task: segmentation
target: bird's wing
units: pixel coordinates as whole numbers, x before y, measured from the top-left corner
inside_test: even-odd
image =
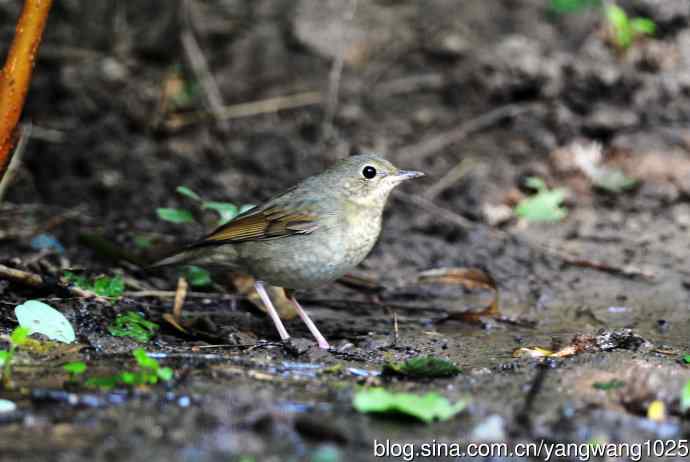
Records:
[[[278,204],[250,210],[240,215],[230,222],[218,228],[194,246],[218,245],[243,242],[253,240],[262,240],[283,237],[298,234],[308,234],[316,230],[319,226],[319,215],[305,207],[282,207]]]

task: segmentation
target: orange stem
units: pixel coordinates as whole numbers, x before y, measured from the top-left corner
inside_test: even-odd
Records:
[[[0,179],[1,181],[10,160],[14,143],[17,139],[13,135],[20,118],[30,83],[33,68],[36,56],[51,5],[53,0],[26,0],[20,17],[17,24],[15,35],[8,54],[7,59],[0,75]]]

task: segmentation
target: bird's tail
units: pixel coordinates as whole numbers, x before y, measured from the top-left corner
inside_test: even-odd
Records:
[[[192,264],[204,266],[209,266],[234,267],[237,259],[237,252],[231,245],[226,245],[221,247],[205,247],[191,246],[176,250],[161,258],[150,265],[149,268],[154,269],[171,266],[179,266]]]

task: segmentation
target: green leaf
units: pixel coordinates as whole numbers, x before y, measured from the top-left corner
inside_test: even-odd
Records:
[[[63,276],[65,280],[75,285],[80,288],[87,290],[91,290],[91,284],[87,278],[69,271],[65,271]]]
[[[607,19],[613,30],[616,44],[623,49],[629,48],[632,43],[634,37],[632,28],[628,17],[624,10],[615,4],[608,4],[605,11]]]
[[[550,4],[550,8],[557,13],[571,13],[579,11],[586,8],[598,6],[600,4],[600,0],[551,0]]]
[[[182,274],[192,287],[203,287],[211,285],[212,281],[209,271],[197,266],[191,265],[190,266],[186,266]]]
[[[176,192],[184,196],[192,199],[196,201],[200,201],[202,200],[200,196],[192,190],[189,188],[185,186],[179,186],[176,188]]]
[[[222,225],[230,221],[238,215],[239,211],[237,206],[231,203],[221,202],[204,202],[202,208],[207,209],[213,210],[218,213],[220,218],[218,224]]]
[[[154,370],[158,370],[159,366],[158,362],[153,358],[149,357],[146,352],[143,348],[138,348],[134,350],[133,349],[132,353],[137,362],[140,367],[147,369]]]
[[[597,382],[593,383],[592,387],[598,390],[606,391],[621,388],[625,386],[625,382],[617,379],[613,379],[607,382]]]
[[[240,207],[239,212],[239,214],[245,213],[247,211],[252,209],[256,207],[254,204],[244,204]]]
[[[104,276],[97,277],[93,282],[89,281],[86,277],[77,275],[68,271],[64,273],[64,278],[68,281],[85,290],[91,291],[100,296],[115,298],[119,297],[123,294],[125,286],[123,277],[120,274],[112,277]]]
[[[1,350],[3,351],[0,351],[0,367],[2,367],[5,363],[7,361],[11,360],[11,352],[5,350]]]
[[[538,193],[539,192],[545,191],[548,189],[546,184],[543,179],[542,179],[538,177],[528,177],[525,181],[525,185],[532,189],[536,189]]]
[[[683,413],[687,412],[690,408],[690,381],[688,381],[685,385],[682,391],[681,398],[681,409]]]
[[[308,462],[340,462],[342,459],[341,455],[341,451],[334,445],[328,444],[329,445],[324,445],[316,449],[312,454]]]
[[[86,381],[84,385],[105,388],[111,388],[119,384],[130,385],[141,385],[154,384],[158,383],[159,379],[165,381],[172,379],[174,373],[172,369],[168,367],[161,368],[157,360],[148,356],[146,352],[143,348],[137,348],[131,352],[140,369],[133,371],[125,371],[113,376],[93,378]]]
[[[125,384],[132,385],[137,384],[141,382],[138,378],[136,373],[130,371],[126,371],[119,374],[119,381],[120,381]]]
[[[686,364],[690,364],[690,354],[686,354],[682,357],[682,361]]]
[[[386,363],[383,368],[383,374],[397,374],[406,376],[423,378],[450,377],[459,374],[461,371],[454,363],[446,359],[430,356],[417,356],[400,363]]]
[[[130,337],[139,342],[145,343],[151,339],[159,328],[158,324],[144,319],[142,315],[134,311],[130,311],[123,314],[119,314],[111,325],[108,326],[109,333],[114,336],[123,336]]]
[[[463,401],[459,401],[454,404],[450,403],[445,397],[433,392],[422,395],[418,395],[410,393],[394,393],[378,387],[361,390],[356,393],[353,400],[353,405],[356,410],[363,413],[384,413],[389,412],[402,414],[414,417],[427,423],[437,420],[444,421],[449,419],[464,409],[467,404]]]
[[[133,240],[136,247],[140,249],[146,249],[150,248],[153,244],[153,240],[152,238],[148,236],[143,234],[135,235]]]
[[[651,19],[647,18],[635,17],[630,23],[632,29],[636,34],[641,35],[647,35],[651,36],[655,34],[656,30],[656,24]]]
[[[620,193],[634,187],[638,184],[638,180],[626,176],[621,170],[613,168],[606,168],[602,167],[595,170],[590,177],[594,186],[613,193]]]
[[[561,206],[566,196],[566,190],[561,188],[550,190],[549,191],[541,178],[531,177],[527,179],[526,184],[531,187],[538,190],[538,193],[530,197],[523,199],[515,208],[516,215],[530,222],[550,222],[559,221],[567,216],[567,210]]]
[[[71,362],[62,366],[64,370],[72,375],[81,375],[86,371],[87,367],[86,363],[80,361],[75,362]]]
[[[610,24],[616,29],[622,29],[628,27],[629,20],[627,15],[622,8],[615,4],[611,3],[606,6],[606,12],[605,10],[606,17]]]
[[[164,208],[158,208],[157,213],[158,217],[163,220],[178,224],[189,223],[194,221],[193,215],[187,210],[182,209]]]
[[[87,379],[83,384],[88,387],[98,388],[106,390],[111,389],[118,385],[120,381],[120,374],[117,375],[101,377],[94,377]]]
[[[159,368],[157,371],[157,375],[160,379],[164,381],[168,381],[172,379],[173,375],[173,371],[171,368],[167,367],[162,367],[164,368]]]
[[[14,329],[11,334],[10,339],[11,344],[16,346],[23,345],[28,337],[32,331],[31,329],[22,323],[22,320],[20,320],[20,326]],[[14,310],[17,315],[17,310],[25,305],[21,305]],[[33,331],[38,331],[37,329]],[[19,314],[18,317],[19,320]]]
[[[93,284],[93,290],[97,295],[115,298],[120,297],[124,292],[125,287],[123,278],[120,274],[113,277],[101,276],[96,278]]]

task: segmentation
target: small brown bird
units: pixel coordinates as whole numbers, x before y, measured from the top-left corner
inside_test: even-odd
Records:
[[[239,215],[201,240],[158,262],[155,266],[189,264],[220,266],[251,275],[256,279],[255,287],[276,327],[282,340],[288,340],[289,336],[264,287],[264,283],[285,288],[297,312],[317,341],[320,348],[329,349],[329,344],[294,297],[294,290],[316,287],[335,280],[351,270],[367,256],[380,234],[383,209],[391,191],[404,180],[424,176],[421,172],[400,170],[381,157],[370,154],[361,154],[342,160],[320,174],[310,177],[276,197]]]

